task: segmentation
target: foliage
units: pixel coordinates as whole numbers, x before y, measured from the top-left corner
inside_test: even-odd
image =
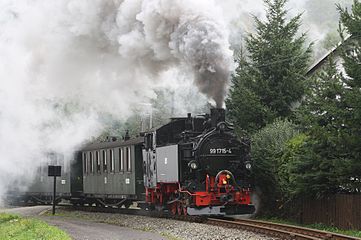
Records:
[[[345,156],[348,160],[347,168],[345,168],[345,176],[342,182],[344,187],[351,191],[361,191],[361,143],[360,139],[361,135],[361,65],[361,2],[358,0],[354,0],[354,1],[351,11],[339,7],[341,18],[341,22],[344,27],[346,33],[350,35],[350,38],[347,43],[343,45],[342,58],[344,62],[343,64],[346,74],[342,76],[342,79],[345,90],[344,95],[345,106],[343,110],[345,118],[345,123],[342,127],[346,133],[340,137],[344,147],[346,148],[342,151],[347,154]]]
[[[284,171],[280,170],[284,168],[281,157],[284,153],[285,149],[285,144],[291,139],[299,133],[294,124],[287,120],[277,120],[273,123],[268,125],[256,133],[252,137],[252,147],[251,152],[254,166],[253,169],[254,179],[256,187],[261,190],[261,199],[262,205],[259,213],[267,214],[271,214],[280,207],[281,202],[283,201],[282,197],[284,189],[281,179],[287,178],[282,175]]]
[[[248,132],[254,132],[279,117],[286,117],[291,114],[293,106],[300,100],[304,93],[305,89],[305,79],[303,76],[307,69],[308,63],[311,53],[311,45],[304,49],[306,34],[297,35],[300,26],[301,14],[287,21],[287,17],[288,11],[284,10],[287,0],[264,0],[267,7],[267,20],[263,22],[255,16],[257,33],[247,37],[246,44],[247,56],[241,54],[237,74],[232,78],[233,85],[226,103],[229,112],[229,116],[238,128],[242,128]]]
[[[22,218],[18,216],[8,214],[0,213],[0,239],[7,240],[15,239],[20,240],[40,239],[47,240],[70,240],[70,237],[64,232],[55,227],[49,225],[42,221],[34,219]]]
[[[250,68],[247,62],[241,59],[237,71],[237,77],[233,77],[233,85],[230,91],[230,97],[226,101],[228,111],[227,115],[228,114],[235,125],[235,128],[239,135],[244,135],[240,133],[244,130],[252,132],[269,123],[274,119],[276,114],[267,106],[263,104],[260,97],[253,91],[247,87],[247,83],[253,76],[250,72]]]
[[[296,135],[285,144],[285,148],[281,157],[281,161],[279,169],[279,176],[280,174],[279,183],[280,187],[281,185],[284,201],[282,202],[286,203],[294,199],[294,196],[298,196],[296,193],[297,186],[295,184],[295,177],[292,172],[294,165],[298,163],[303,152],[302,152],[304,145],[308,138],[304,133],[300,133]]]
[[[302,106],[298,112],[298,117],[307,132],[309,136],[306,142],[293,157],[297,159],[293,163],[292,170],[293,186],[291,191],[295,194],[302,194],[321,195],[328,192],[333,192],[337,191],[337,182],[342,173],[337,172],[337,162],[344,158],[344,144],[338,136],[347,134],[343,131],[344,121],[344,116],[342,109],[346,106],[343,98],[344,88],[341,80],[341,76],[337,71],[335,63],[331,59],[324,71],[317,75],[313,80],[311,91],[305,99]]]
[[[361,5],[359,1],[355,1],[351,12],[339,7],[341,22],[350,37],[343,44],[340,50],[345,73],[339,70],[337,65],[331,57],[324,70],[315,77],[311,86],[311,90],[305,98],[302,106],[298,112],[298,118],[307,133],[308,137],[304,143],[291,157],[296,160],[290,163],[290,178],[292,182],[290,189],[291,195],[308,195],[320,197],[325,194],[339,192],[360,192],[361,188],[361,144],[359,140],[361,136],[361,53],[361,42],[359,37],[361,32]]]
[[[341,22],[344,27],[345,31],[350,37],[346,45],[344,43],[342,58],[344,62],[343,66],[347,75],[342,78],[345,89],[344,97],[346,106],[343,110],[345,117],[345,124],[344,128],[348,129],[346,137],[347,137],[345,145],[348,154],[347,157],[349,160],[347,174],[350,178],[348,183],[345,183],[350,190],[361,191],[361,143],[360,139],[361,135],[361,124],[360,126],[361,118],[361,2],[358,0],[354,0],[354,1],[351,11],[339,7],[341,18]]]

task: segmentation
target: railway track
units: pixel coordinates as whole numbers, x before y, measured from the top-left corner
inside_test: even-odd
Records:
[[[212,218],[208,218],[205,223],[215,225],[226,227],[241,229],[255,232],[276,237],[282,239],[293,239],[316,240],[321,240],[325,239],[332,240],[360,240],[361,238],[358,238],[350,236],[334,233],[318,230],[296,226],[283,224],[274,223],[263,221],[244,219],[229,219],[231,218],[224,219]]]
[[[61,205],[61,208],[65,210],[72,211],[76,210],[80,211],[95,212],[114,213],[134,215],[139,215],[160,218],[169,218],[184,221],[203,223],[207,224],[220,226],[228,228],[233,228],[251,231],[269,236],[276,237],[280,239],[325,240],[323,239],[332,240],[361,240],[360,238],[324,231],[302,227],[291,225],[275,223],[264,221],[245,219],[236,219],[228,217],[224,218],[211,218],[192,216],[176,216],[157,211],[147,211],[140,209],[111,208],[78,206]]]
[[[60,207],[65,210],[72,211],[76,210],[79,211],[94,212],[111,213],[126,214],[131,215],[146,216],[156,218],[165,218],[178,220],[191,222],[204,223],[207,219],[206,217],[198,216],[173,215],[170,214],[166,212],[156,211],[149,211],[138,208],[119,208],[105,207],[107,208],[101,207],[77,206],[65,205],[61,205]]]

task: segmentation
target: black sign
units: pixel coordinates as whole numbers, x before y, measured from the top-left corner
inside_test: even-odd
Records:
[[[48,176],[61,176],[61,166],[57,166],[49,165],[48,168]]]

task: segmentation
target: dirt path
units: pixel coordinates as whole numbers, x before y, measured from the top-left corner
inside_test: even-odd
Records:
[[[48,206],[32,206],[30,207],[20,207],[2,208],[1,207],[0,212],[4,212],[7,213],[16,214],[27,217],[35,217],[42,213],[44,211],[45,211],[52,208]]]
[[[132,240],[164,240],[168,239],[163,237],[158,234],[144,231],[135,230],[119,226],[95,222],[58,217],[42,217],[40,218],[48,223],[66,231],[73,239],[80,240],[105,240],[103,239],[112,240],[119,240],[123,239]]]
[[[48,206],[35,206],[33,207],[24,207],[4,209],[0,209],[0,212],[4,212],[8,213],[17,214],[27,217],[35,217],[45,221],[49,224],[57,227],[67,232],[73,239],[78,240],[147,240],[164,240],[168,239],[159,234],[143,231],[141,231],[109,224],[95,222],[91,221],[67,218],[58,216],[38,216],[43,212],[52,208]]]

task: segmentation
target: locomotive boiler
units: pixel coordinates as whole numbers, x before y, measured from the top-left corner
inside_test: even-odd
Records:
[[[210,114],[192,117],[190,113],[186,118],[174,118],[167,124],[146,133],[143,152],[143,166],[145,193],[145,200],[150,208],[166,209],[173,214],[186,215],[221,215],[253,213],[254,207],[251,202],[251,189],[249,183],[249,172],[251,167],[250,156],[250,145],[247,139],[238,139],[235,134],[232,125],[225,121],[225,110],[213,108]]]

